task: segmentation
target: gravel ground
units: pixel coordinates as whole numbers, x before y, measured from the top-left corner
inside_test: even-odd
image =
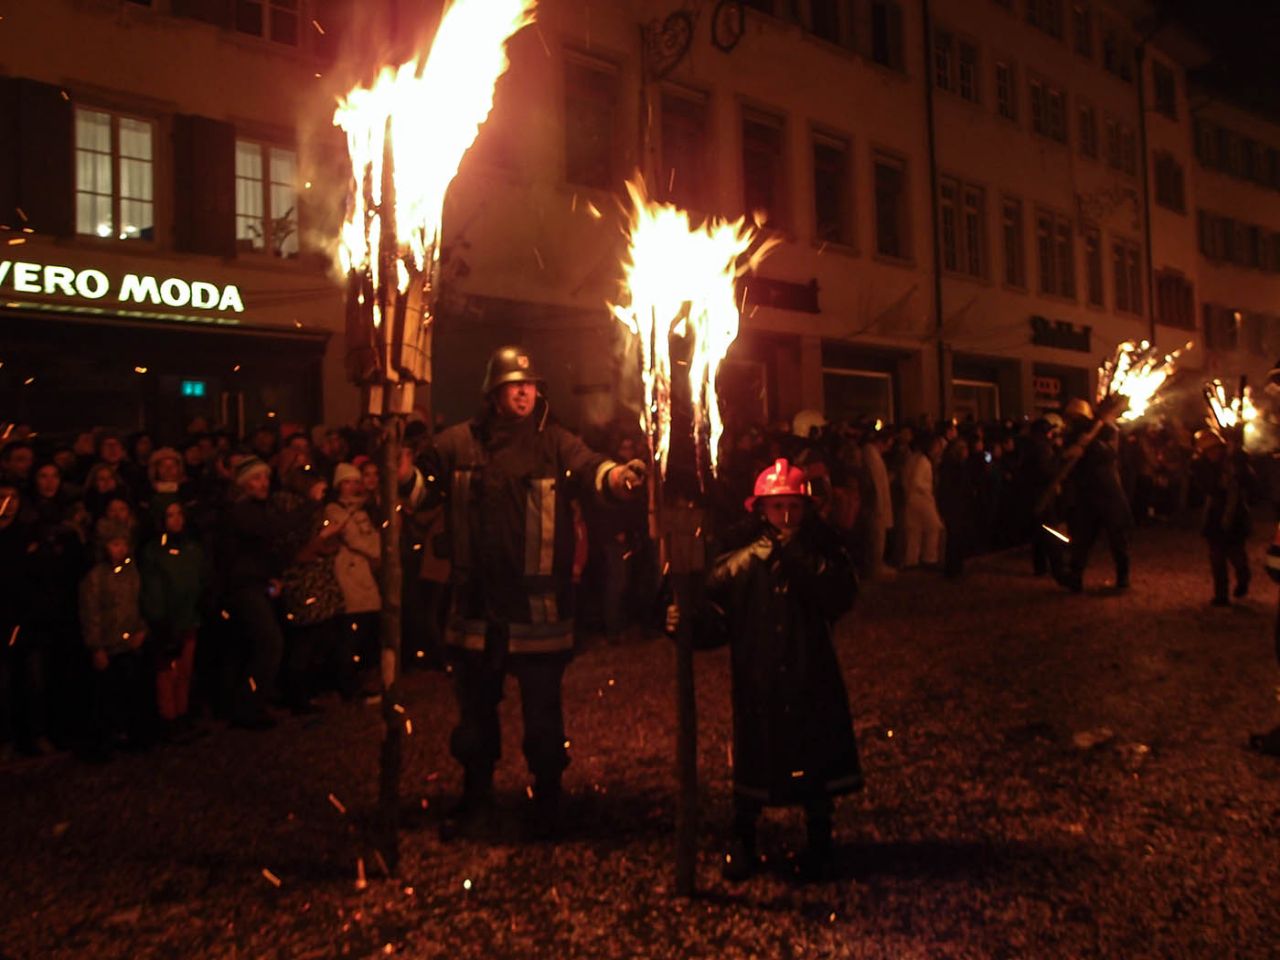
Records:
[[[358,820],[373,804],[380,725],[376,706],[338,706],[263,734],[218,729],[201,742],[91,767],[64,756],[0,768],[0,958],[655,957],[1116,957],[1276,957],[1280,914],[1280,763],[1246,750],[1247,733],[1279,721],[1271,633],[1276,588],[1259,575],[1254,597],[1228,610],[1211,609],[1203,543],[1187,530],[1157,528],[1138,535],[1133,591],[1121,597],[1104,590],[1110,563],[1099,550],[1086,594],[1072,597],[1031,576],[1021,551],[983,559],[960,584],[919,572],[868,587],[839,640],[869,787],[837,806],[838,880],[799,884],[792,867],[804,831],[799,813],[771,812],[761,830],[767,869],[744,885],[726,886],[717,869],[729,810],[727,654],[699,655],[701,814],[698,898],[685,903],[667,893],[671,877],[673,658],[666,640],[590,649],[569,667],[565,697],[573,763],[566,774],[568,835],[555,845],[521,843],[517,826],[526,787],[515,693],[504,703],[505,759],[498,774],[503,820],[486,840],[440,844],[434,815],[459,785],[446,745],[454,706],[443,674],[415,674],[406,684],[413,727],[404,782],[407,819],[400,876],[393,881],[369,861],[367,889],[357,890]]]

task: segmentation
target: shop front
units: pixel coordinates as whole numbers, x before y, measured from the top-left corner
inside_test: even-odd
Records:
[[[1020,362],[1015,359],[987,357],[957,353],[952,356],[950,416],[960,421],[989,422],[1022,414]]]
[[[44,434],[68,434],[94,426],[124,431],[147,430],[164,439],[175,438],[195,417],[239,435],[265,422],[315,424],[326,420],[326,372],[340,371],[340,361],[325,363],[332,336],[324,325],[340,318],[335,290],[314,273],[193,267],[181,262],[33,243],[0,262],[0,420],[25,422]]]

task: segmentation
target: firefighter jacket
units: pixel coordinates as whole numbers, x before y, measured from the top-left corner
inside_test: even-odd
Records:
[[[444,499],[454,599],[445,640],[448,644],[499,659],[509,654],[561,654],[572,650],[574,629],[572,574],[575,540],[571,500],[575,490],[606,492],[606,475],[617,464],[590,450],[579,437],[550,419],[543,399],[530,416],[514,421],[487,414],[439,433],[422,469],[427,483]]]
[[[773,539],[763,521],[758,523],[748,546],[723,554],[714,564],[707,578],[706,602],[695,626],[699,647],[727,638],[731,652],[734,787],[736,792],[767,804],[805,803],[816,796],[844,794],[861,788],[863,781],[845,685],[832,640],[832,624],[852,606],[857,588],[852,564],[835,531],[812,517],[786,546]]]

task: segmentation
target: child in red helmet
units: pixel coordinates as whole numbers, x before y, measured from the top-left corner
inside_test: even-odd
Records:
[[[757,477],[753,496],[745,502],[753,520],[744,546],[721,555],[709,571],[705,605],[696,625],[700,646],[713,645],[717,636],[731,647],[734,804],[733,835],[722,866],[725,879],[742,881],[756,869],[756,823],[764,806],[803,806],[809,844],[801,865],[807,875],[816,878],[827,874],[832,848],[832,798],[862,788],[862,776],[845,686],[832,640],[832,624],[851,607],[857,590],[854,568],[838,533],[817,517],[803,471],[781,459]],[[668,609],[668,630],[675,630],[680,611]]]

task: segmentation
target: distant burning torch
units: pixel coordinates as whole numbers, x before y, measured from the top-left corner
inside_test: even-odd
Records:
[[[1170,354],[1160,354],[1148,340],[1138,342],[1130,341],[1119,344],[1113,356],[1100,365],[1098,381],[1098,405],[1115,407],[1123,397],[1126,408],[1117,416],[1120,421],[1129,422],[1136,421],[1146,414],[1168,379],[1176,369],[1176,361],[1182,350],[1191,348],[1190,343]]]
[[[1235,397],[1231,397],[1222,381],[1217,378],[1204,384],[1204,395],[1208,409],[1207,424],[1216,434],[1225,437],[1236,433],[1245,447],[1252,445],[1260,438],[1259,425],[1259,412],[1253,402],[1252,392],[1242,376]]]

